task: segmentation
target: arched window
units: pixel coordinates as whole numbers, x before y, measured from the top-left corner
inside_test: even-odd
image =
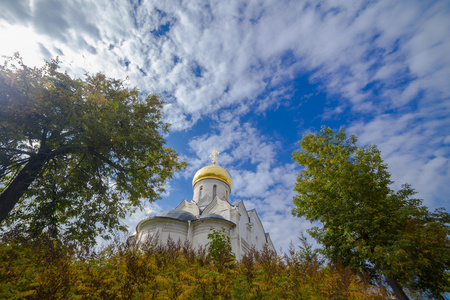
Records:
[[[215,184],[213,187],[213,199],[215,199],[217,192],[217,187]]]
[[[201,186],[199,192],[199,201],[202,197],[203,191],[203,186]]]

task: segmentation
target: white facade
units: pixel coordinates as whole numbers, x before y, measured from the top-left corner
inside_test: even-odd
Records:
[[[219,166],[213,165],[203,168],[196,173],[193,182],[193,197],[191,201],[183,200],[176,208],[163,212],[156,216],[142,220],[137,226],[134,237],[140,241],[144,241],[149,235],[158,236],[161,243],[165,243],[169,236],[174,240],[184,242],[188,240],[194,248],[201,246],[206,247],[209,241],[208,236],[212,228],[219,231],[225,228],[225,233],[230,237],[232,250],[239,261],[253,246],[257,251],[262,250],[265,244],[269,249],[276,251],[268,233],[266,233],[255,209],[247,211],[242,200],[240,200],[233,204],[229,203],[232,185],[231,177],[225,169]]]

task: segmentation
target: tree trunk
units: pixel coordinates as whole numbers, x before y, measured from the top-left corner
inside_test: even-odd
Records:
[[[406,294],[400,284],[393,278],[388,276],[386,279],[388,284],[390,285],[393,290],[394,293],[398,300],[409,300],[408,296]]]
[[[14,207],[25,192],[35,179],[49,158],[49,156],[44,153],[38,153],[38,154],[31,156],[28,162],[18,174],[8,187],[6,188],[0,196],[0,223],[2,223],[9,213]]]

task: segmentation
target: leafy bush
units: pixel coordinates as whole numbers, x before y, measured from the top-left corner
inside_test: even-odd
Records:
[[[211,262],[215,263],[220,270],[226,267],[232,266],[235,260],[235,256],[232,250],[231,244],[230,237],[225,234],[225,230],[223,227],[221,231],[216,231],[215,229],[211,228],[212,233],[208,234],[208,239],[211,241],[207,244],[208,248],[208,253],[207,257]]]
[[[51,239],[47,234],[36,237],[25,236],[17,230],[3,236],[0,245],[0,299],[65,299],[69,298],[94,299],[385,299],[387,294],[384,284],[370,282],[364,275],[355,273],[339,264],[323,266],[305,261],[299,253],[293,250],[282,257],[266,248],[259,252],[253,249],[241,261],[236,262],[228,249],[228,256],[224,255],[223,250],[227,249],[227,242],[221,232],[212,232],[209,254],[205,248],[195,249],[187,242],[183,243],[169,240],[166,246],[159,245],[154,238],[136,248],[133,244],[114,241],[108,246],[96,252],[91,249],[81,249],[70,240],[60,241]]]

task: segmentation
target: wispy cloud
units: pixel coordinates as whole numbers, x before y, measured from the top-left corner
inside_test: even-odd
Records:
[[[446,205],[450,179],[450,148],[448,110],[445,104],[424,109],[419,112],[407,114],[400,116],[386,114],[378,116],[369,122],[357,123],[350,127],[349,131],[359,136],[361,144],[375,144],[381,150],[395,181],[394,188],[399,189],[401,184],[410,183],[419,193],[418,197],[423,198],[426,205],[434,208]]]
[[[108,76],[125,79],[128,84],[138,87],[144,94],[155,93],[166,99],[165,114],[174,131],[186,132],[188,149],[183,153],[191,165],[181,178],[190,178],[196,170],[206,164],[209,153],[214,148],[223,152],[220,163],[229,169],[236,181],[233,195],[247,200],[262,213],[268,231],[281,233],[291,229],[289,222],[305,227],[301,220],[289,216],[296,170],[289,157],[281,159],[278,155],[286,146],[259,128],[256,118],[284,106],[297,110],[299,123],[311,112],[302,110],[305,104],[321,103],[315,92],[325,93],[327,107],[322,107],[314,122],[302,124],[306,129],[317,130],[321,123],[336,127],[343,125],[359,136],[362,144],[378,144],[397,184],[410,182],[431,207],[447,205],[445,196],[449,194],[450,116],[450,2],[440,1],[267,1],[263,0],[210,2],[194,1],[67,1],[63,3],[51,0],[7,1],[0,2],[0,53],[7,56],[19,49],[28,64],[40,64],[42,60],[59,55],[71,74],[82,76],[87,72],[106,72]],[[302,87],[295,82],[300,78],[314,86],[314,93],[302,94]],[[190,132],[200,120],[206,124],[200,131]],[[294,120],[278,120],[292,124]]]
[[[238,1],[212,5],[191,1],[174,4],[146,2],[132,6],[125,4],[68,2],[63,5],[58,2],[42,0],[31,2],[29,6],[9,3],[10,13],[1,15],[6,20],[22,20],[24,27],[31,21],[35,32],[54,40],[52,44],[66,54],[64,59],[78,66],[85,64],[88,71],[111,70],[114,75],[129,76],[132,84],[136,84],[146,92],[167,93],[171,95],[173,109],[167,109],[169,114],[208,115],[220,109],[244,102],[248,105],[241,113],[257,107],[268,108],[274,97],[263,97],[255,104],[256,99],[270,88],[297,76],[301,72],[309,72],[311,80],[320,83],[329,93],[339,95],[345,105],[351,105],[352,109],[366,113],[380,111],[408,103],[422,92],[432,97],[437,93],[448,97],[450,93],[446,78],[450,76],[449,42],[447,38],[450,27],[448,19],[449,5],[443,1],[410,5],[402,2],[383,1],[371,2],[311,2],[300,4],[296,1],[280,4],[267,1],[253,1],[246,5]],[[269,92],[280,102],[280,89]],[[57,55],[51,46],[41,53]],[[191,126],[192,122],[185,122],[183,126]],[[79,52],[85,52],[80,61]]]

